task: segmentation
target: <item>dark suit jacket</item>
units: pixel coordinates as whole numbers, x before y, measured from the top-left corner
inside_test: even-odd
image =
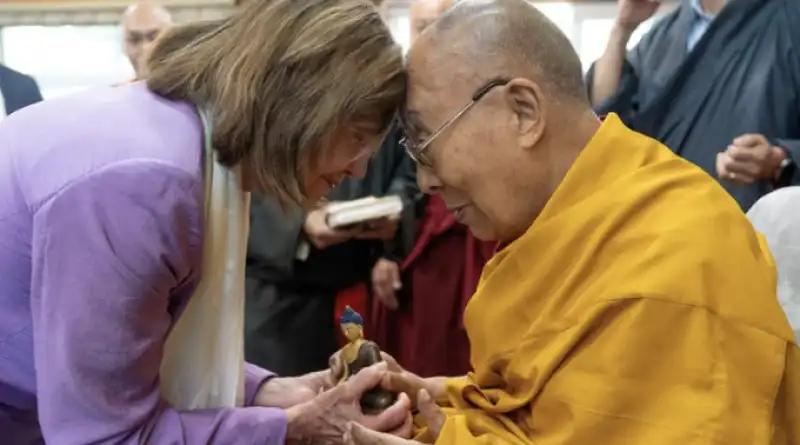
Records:
[[[42,101],[42,96],[39,88],[35,80],[31,77],[11,69],[4,65],[0,65],[0,92],[4,98],[6,114],[10,114],[20,109],[37,102]]]

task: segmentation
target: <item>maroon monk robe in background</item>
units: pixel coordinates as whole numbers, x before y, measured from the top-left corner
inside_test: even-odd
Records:
[[[389,310],[376,299],[372,301],[371,321],[372,338],[385,351],[393,356],[403,367],[423,377],[464,375],[469,369],[469,343],[462,322],[463,310],[476,288],[483,267],[493,253],[497,243],[478,241],[466,227],[458,223],[439,197],[433,196],[428,199],[416,244],[401,266],[403,287],[398,298],[401,306],[395,311]]]

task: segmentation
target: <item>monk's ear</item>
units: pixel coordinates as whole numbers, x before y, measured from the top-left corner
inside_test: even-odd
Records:
[[[517,78],[510,81],[506,86],[506,97],[510,106],[516,117],[516,123],[519,145],[527,149],[533,148],[539,141],[544,133],[545,123],[545,103],[542,91],[538,84],[527,79]]]

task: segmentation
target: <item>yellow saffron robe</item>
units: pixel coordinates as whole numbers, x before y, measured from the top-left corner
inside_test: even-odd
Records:
[[[529,230],[495,256],[485,268],[478,289],[466,308],[464,322],[470,339],[473,374],[447,383],[451,407],[436,444],[639,445],[800,444],[800,353],[776,296],[776,269],[769,252],[734,200],[709,176],[652,139],[627,129],[616,115],[609,115]]]

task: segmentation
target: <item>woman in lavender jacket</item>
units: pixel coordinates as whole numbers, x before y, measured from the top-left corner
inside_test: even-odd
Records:
[[[195,411],[176,411],[164,401],[159,385],[159,369],[166,337],[201,278],[204,203],[203,128],[196,107],[210,110],[214,149],[223,165],[240,165],[252,189],[275,196],[285,205],[308,205],[327,193],[342,177],[362,175],[371,154],[376,150],[403,95],[405,82],[400,51],[373,5],[361,0],[273,0],[252,2],[224,20],[176,28],[162,37],[151,54],[148,81],[46,102],[14,114],[0,125],[0,443],[12,445],[163,444],[276,444],[311,441],[338,444],[347,423],[353,420],[379,430],[408,429],[408,399],[404,397],[380,416],[364,417],[357,405],[359,394],[381,381],[381,369],[373,368],[348,384],[331,388],[327,372],[283,380],[251,365],[246,370],[246,407]]]

